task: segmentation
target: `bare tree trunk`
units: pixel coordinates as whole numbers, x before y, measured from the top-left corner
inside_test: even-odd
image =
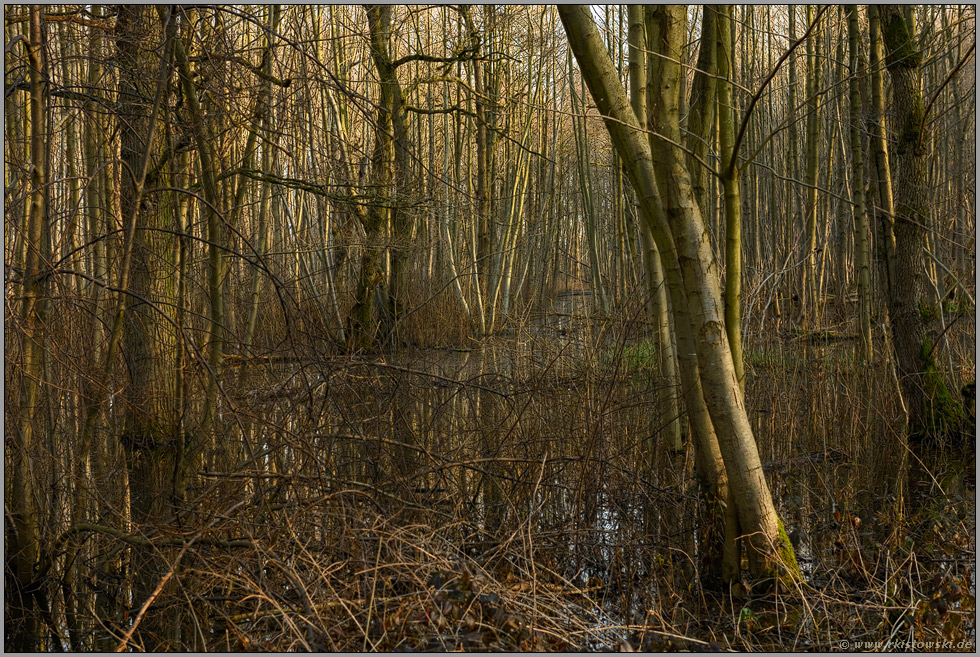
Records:
[[[174,473],[181,467],[175,460],[177,442],[183,442],[172,416],[173,378],[164,375],[163,333],[166,329],[154,304],[157,261],[154,256],[161,238],[153,229],[170,225],[160,213],[159,197],[144,194],[145,187],[155,185],[160,170],[152,163],[159,158],[160,124],[157,118],[171,68],[170,59],[176,24],[175,17],[165,8],[157,12],[146,6],[125,6],[119,10],[116,45],[120,67],[120,154],[124,164],[119,202],[125,217],[133,217],[127,240],[132,245],[128,264],[125,319],[122,329],[122,354],[129,373],[129,384],[125,390],[126,414],[124,434],[120,439],[125,449],[130,486],[132,520],[147,532],[173,522],[177,495]],[[135,578],[134,595],[141,605],[150,596],[159,581],[159,569],[164,567],[152,545],[133,547]],[[160,618],[154,615],[142,628],[150,635],[157,635],[155,646],[167,646]]]
[[[23,336],[20,397],[19,401],[21,417],[14,435],[9,440],[7,451],[11,456],[7,471],[11,477],[9,507],[12,529],[6,551],[6,568],[5,617],[10,634],[5,640],[5,649],[28,652],[41,650],[40,625],[35,603],[41,603],[41,590],[35,583],[35,566],[40,555],[31,456],[38,447],[36,441],[44,432],[35,432],[35,422],[41,419],[37,409],[43,377],[41,365],[46,288],[46,271],[50,266],[48,223],[46,148],[46,109],[44,88],[46,73],[40,6],[32,5],[29,10],[29,38],[26,44],[29,66],[30,116],[31,137],[30,144],[30,202],[24,239],[24,249],[21,318]]]
[[[772,502],[740,390],[737,384],[724,324],[717,264],[713,261],[705,228],[680,156],[676,156],[667,175],[671,210],[664,219],[651,153],[631,107],[586,6],[561,5],[558,9],[572,49],[595,102],[604,117],[614,145],[620,153],[641,203],[646,207],[648,216],[657,218],[654,237],[661,243],[661,252],[675,254],[680,265],[691,314],[690,329],[698,336],[697,351],[704,394],[716,430],[743,530],[748,537],[750,566],[754,575],[764,577],[783,574],[782,567],[793,577],[800,577],[793,552]]]
[[[817,258],[817,226],[818,204],[817,190],[819,171],[820,116],[819,97],[821,81],[820,73],[822,62],[822,31],[814,29],[807,43],[806,107],[807,114],[806,133],[806,170],[805,177],[806,191],[804,253],[805,258],[804,275],[804,283],[801,297],[804,325],[815,326],[820,315]],[[815,14],[813,5],[807,5],[806,14],[808,28],[813,23]]]
[[[870,38],[871,104],[870,122],[871,146],[874,162],[877,195],[874,213],[881,230],[885,265],[884,270],[885,278],[886,298],[890,298],[895,278],[894,202],[885,117],[884,56],[880,21],[877,10],[869,5],[868,9]]]
[[[885,62],[892,81],[892,105],[896,114],[896,145],[893,166],[896,177],[894,191],[895,213],[895,250],[894,283],[888,304],[893,341],[902,390],[909,415],[909,436],[912,442],[920,443],[928,439],[943,441],[959,430],[963,408],[950,393],[943,375],[938,370],[930,327],[936,314],[935,302],[928,292],[925,257],[926,239],[934,221],[930,212],[926,172],[927,119],[923,105],[920,68],[922,55],[914,38],[914,29],[908,24],[903,5],[882,5],[877,7],[885,49]]]
[[[203,211],[207,220],[208,243],[208,263],[209,337],[208,363],[210,367],[202,425],[203,432],[207,433],[214,424],[217,413],[217,387],[221,372],[227,331],[225,306],[224,281],[226,270],[224,247],[227,243],[227,232],[224,219],[221,214],[223,206],[216,180],[217,172],[212,140],[205,125],[196,87],[184,47],[180,39],[176,39],[174,43],[181,86],[188,106],[191,130],[197,145],[201,180],[206,206]]]
[[[707,212],[707,182],[709,170],[701,163],[708,163],[709,149],[716,118],[715,103],[717,89],[718,51],[717,23],[718,9],[716,5],[702,5],[703,14],[699,46],[700,50],[692,86],[688,119],[687,147],[690,152],[688,160],[688,167],[691,172],[695,195],[703,214]]]
[[[797,63],[797,52],[794,48],[790,53],[787,64],[788,68],[788,77],[787,94],[788,110],[791,114],[789,121],[786,175],[790,180],[790,184],[795,186],[792,181],[798,179],[799,171],[799,156],[798,149],[799,137],[798,122],[795,118],[797,111],[797,97],[796,93],[798,84]],[[790,236],[796,234],[798,223],[802,218],[799,212],[799,205],[795,188],[791,187],[788,192],[789,200],[787,227],[785,231],[786,240],[783,245],[787,253],[793,253],[793,247]],[[790,43],[796,42],[796,16],[795,5],[790,4],[786,6],[788,14],[789,37]],[[792,297],[793,291],[799,289],[802,297],[803,286],[797,286],[797,282],[802,280],[793,268],[788,277],[788,285],[784,288],[789,290],[789,296]]]
[[[478,306],[481,334],[487,334],[495,329],[487,317],[486,299],[490,297],[489,281],[490,247],[493,237],[490,218],[491,168],[493,141],[493,132],[489,130],[490,120],[487,109],[487,96],[485,84],[485,73],[489,63],[478,57],[471,62],[473,79],[473,102],[475,106],[476,121],[477,171],[476,183],[475,250],[473,260],[475,295]],[[480,34],[471,18],[468,6],[462,5],[461,12],[467,26],[474,51],[477,55],[484,49]],[[486,7],[486,11],[493,11],[493,7]]]
[[[268,128],[272,107],[271,77],[275,39],[273,35],[278,31],[280,12],[280,5],[273,5],[268,8],[268,27],[265,50],[262,62],[262,70],[265,76],[260,89],[260,104],[257,111],[258,124],[254,129],[253,135],[260,130]],[[264,257],[267,249],[267,225],[271,204],[271,184],[267,181],[262,181],[260,188],[260,203],[258,220],[255,232],[255,250],[258,257]],[[245,346],[251,348],[258,314],[262,275],[257,267],[252,269],[252,278],[250,300],[243,340]],[[265,174],[271,173],[271,157],[272,151],[270,145],[263,143],[261,157],[261,171]]]
[[[720,5],[717,10],[720,14],[718,24],[719,44],[718,63],[719,83],[718,87],[719,137],[721,149],[721,179],[723,190],[726,222],[725,293],[725,324],[739,386],[744,389],[744,365],[742,352],[741,321],[742,237],[740,174],[733,150],[735,138],[735,117],[732,102],[732,83],[733,71],[731,65],[734,55],[730,49],[732,25],[732,5]]]
[[[867,219],[865,200],[864,163],[861,128],[860,61],[860,37],[857,5],[848,5],[847,9],[851,80],[850,85],[850,131],[852,166],[851,180],[854,223],[854,232],[855,266],[857,270],[859,315],[860,353],[866,362],[870,362],[873,358],[871,323],[870,258]]]
[[[658,360],[663,375],[669,382],[678,383],[677,369],[678,361],[694,352],[683,352],[680,332],[676,333],[678,342],[676,351],[672,335],[668,297],[673,299],[676,293],[671,288],[669,276],[665,271],[665,264],[647,220],[643,219],[644,211],[641,206],[638,210],[642,220],[639,227],[644,253],[644,263],[652,322],[656,333]],[[655,127],[654,113],[660,98],[657,85],[659,81],[660,59],[654,51],[653,44],[658,46],[660,34],[653,34],[649,23],[657,24],[652,16],[653,6],[639,6],[635,13],[643,13],[645,42],[636,56],[637,60],[644,56],[642,50],[646,48],[645,67],[645,112],[637,121],[649,128]],[[672,451],[679,453],[683,448],[683,430],[681,422],[677,388],[668,388],[663,391],[663,411],[666,417],[676,417],[677,421],[666,427],[666,443]],[[652,145],[655,138],[651,133],[647,141]],[[694,418],[690,407],[697,404],[688,403],[689,413]],[[691,389],[680,380],[686,390]]]

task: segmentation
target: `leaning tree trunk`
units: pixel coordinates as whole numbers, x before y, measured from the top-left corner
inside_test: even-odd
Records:
[[[658,389],[661,414],[669,423],[665,428],[666,442],[670,449],[677,451],[683,450],[683,436],[677,386],[677,361],[670,328],[667,286],[660,254],[647,222],[641,219],[639,228],[643,250],[643,263],[649,299],[650,316],[656,331],[655,336],[660,372],[669,384]],[[643,5],[629,5],[629,73],[631,103],[638,121],[646,123],[648,98],[647,65],[645,51],[647,40],[645,25],[645,9]],[[651,443],[650,461],[652,466],[653,456]],[[711,477],[712,486],[718,477]]]
[[[670,211],[664,216],[650,148],[586,5],[562,5],[559,11],[571,47],[592,95],[605,121],[614,145],[627,168],[627,172],[647,216],[656,219],[655,234],[663,254],[668,254],[680,264],[690,315],[690,326],[678,330],[691,330],[697,337],[697,353],[705,399],[714,424],[743,530],[747,538],[751,571],[756,576],[771,576],[787,572],[794,577],[800,576],[793,551],[774,507],[736,377],[726,334],[718,268],[711,253],[708,235],[694,197],[689,176],[679,156],[674,156],[666,176]]]
[[[679,268],[674,261],[666,273],[674,311],[676,332],[678,364],[686,408],[693,432],[697,473],[704,487],[708,517],[701,523],[699,559],[702,579],[732,581],[738,577],[741,553],[737,538],[739,532],[735,505],[729,504],[730,488],[716,433],[704,398],[696,352],[696,339],[690,329],[690,315]],[[704,174],[703,182],[693,184],[696,201],[703,214],[708,202],[707,169],[700,163],[707,161],[708,145],[714,133],[717,65],[717,10],[705,5],[700,46],[699,66],[693,83],[688,126],[689,170],[701,170]],[[674,7],[668,10],[661,10],[652,24],[659,31],[654,41],[648,43],[648,51],[658,53],[656,65],[649,67],[658,71],[657,80],[650,80],[648,95],[655,107],[679,107],[680,71],[675,62],[680,61],[684,19],[682,7]],[[664,122],[651,115],[650,122],[669,140],[679,144],[680,130],[677,120]],[[651,134],[651,151],[665,163],[674,157],[669,144]]]
[[[896,130],[893,169],[895,176],[894,194],[895,214],[894,229],[895,245],[894,280],[889,297],[889,315],[897,364],[903,395],[909,416],[908,429],[911,442],[920,443],[926,440],[945,440],[961,428],[962,407],[951,394],[937,366],[932,328],[937,312],[934,298],[929,294],[925,258],[926,238],[934,223],[928,207],[929,199],[926,172],[928,129],[922,98],[920,69],[922,55],[911,32],[901,5],[877,6],[885,49],[885,62],[892,81],[892,101]]]

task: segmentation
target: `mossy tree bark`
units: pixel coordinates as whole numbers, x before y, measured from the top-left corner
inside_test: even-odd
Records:
[[[896,359],[902,391],[909,416],[908,428],[910,440],[915,444],[930,440],[944,441],[960,430],[963,408],[950,392],[943,376],[938,369],[932,327],[937,314],[934,298],[929,294],[925,256],[926,241],[933,222],[929,209],[929,192],[926,173],[928,137],[928,126],[924,112],[920,69],[922,57],[902,5],[881,5],[877,7],[885,51],[885,63],[892,82],[892,104],[895,114],[894,159],[892,163],[895,176],[894,195],[894,236],[895,240],[894,279],[889,296],[889,314]]]
[[[714,130],[716,109],[718,49],[717,27],[718,8],[713,5],[704,5],[698,58],[691,91],[687,129],[687,147],[690,152],[688,160],[688,167],[691,173],[695,195],[703,214],[707,211],[708,204],[707,195],[709,170],[702,163],[707,163]]]
[[[778,515],[773,504],[736,377],[726,334],[718,268],[711,253],[707,231],[694,198],[689,175],[683,163],[683,152],[674,156],[665,175],[669,197],[663,206],[650,149],[591,16],[588,6],[564,5],[558,8],[571,47],[594,100],[604,118],[612,140],[624,163],[639,200],[655,223],[654,234],[662,253],[679,265],[690,317],[689,325],[677,329],[691,331],[695,338],[701,381],[705,398],[716,432],[746,541],[752,575],[763,577],[787,574],[798,578],[792,546],[780,535]]]
[[[650,318],[654,328],[660,371],[669,382],[677,381],[677,358],[671,331],[668,302],[668,283],[662,259],[647,220],[641,220],[639,229],[643,253],[643,264],[649,299]],[[657,61],[655,54],[648,49],[652,37],[647,32],[647,15],[652,8],[641,5],[631,5],[629,12],[629,39],[630,93],[631,103],[638,121],[643,125],[648,124],[656,89],[649,73],[652,69],[651,64]],[[683,450],[683,432],[679,414],[679,404],[675,387],[665,387],[661,399],[664,416],[679,418],[666,426],[666,442],[669,448],[675,451]],[[638,206],[638,214],[643,215],[643,208]]]
[[[154,304],[159,276],[157,254],[161,249],[159,229],[171,227],[157,202],[158,197],[144,192],[159,180],[162,149],[162,123],[158,118],[172,69],[170,61],[176,26],[175,18],[169,10],[137,5],[120,6],[116,26],[116,50],[119,67],[119,109],[120,157],[125,166],[121,177],[120,204],[124,217],[129,218],[125,240],[131,244],[126,276],[127,281],[121,351],[130,378],[124,393],[126,418],[123,437],[130,487],[131,520],[145,532],[154,532],[174,521],[179,487],[177,473],[183,471],[177,456],[183,452],[183,437],[172,414],[173,378],[164,371],[175,366],[164,353],[166,323],[161,320],[161,309]],[[133,548],[135,601],[141,605],[153,592],[166,565],[152,545]],[[140,633],[154,649],[167,649],[166,635],[177,631],[155,613],[147,616]]]
[[[744,388],[744,369],[741,332],[742,228],[740,174],[736,159],[737,155],[734,151],[735,137],[735,113],[732,101],[732,85],[734,53],[731,48],[732,5],[719,5],[718,36],[719,51],[718,56],[718,120],[721,155],[721,179],[723,190],[726,226],[725,263],[725,324],[739,386]]]
[[[407,111],[396,68],[401,64],[392,57],[393,5],[364,5],[369,27],[370,52],[378,79],[379,91],[371,166],[371,181],[375,196],[366,213],[357,213],[367,234],[367,242],[362,253],[361,266],[354,305],[350,312],[351,344],[361,349],[371,349],[378,341],[393,338],[399,318],[404,311],[411,219],[407,201],[409,167]],[[386,276],[382,263],[384,235],[388,230],[391,234],[390,276]],[[374,302],[379,291],[384,300],[380,305]]]

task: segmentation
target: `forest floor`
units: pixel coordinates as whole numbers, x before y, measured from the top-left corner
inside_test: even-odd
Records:
[[[363,650],[888,650],[971,649],[975,644],[975,460],[970,450],[946,449],[925,454],[930,490],[897,496],[901,459],[898,398],[885,365],[857,365],[852,343],[829,330],[818,337],[787,331],[749,339],[747,401],[774,498],[794,541],[805,580],[782,590],[754,590],[752,581],[725,588],[699,577],[701,508],[690,453],[671,455],[657,440],[665,421],[651,409],[662,381],[653,370],[652,348],[621,325],[597,323],[573,331],[578,292],[560,296],[556,308],[501,337],[453,349],[421,349],[388,357],[325,359],[284,366],[276,380],[294,382],[288,395],[278,386],[260,402],[254,382],[242,383],[259,415],[285,419],[293,452],[276,501],[289,511],[280,530],[264,524],[263,554],[274,555],[282,573],[264,575],[234,596],[249,603],[207,604],[227,648]],[[207,569],[218,583],[228,574],[212,559]]]
[[[181,523],[201,529],[200,539],[183,555],[179,575],[147,614],[170,614],[169,621],[191,629],[174,638],[174,650],[569,650],[972,650],[976,640],[976,544],[975,455],[968,449],[948,448],[923,454],[927,487],[898,496],[902,463],[899,400],[885,364],[858,365],[849,340],[777,330],[747,338],[747,404],[774,499],[796,548],[805,581],[771,591],[747,579],[728,588],[701,577],[703,514],[690,450],[674,455],[664,446],[656,399],[666,382],[655,372],[652,348],[631,320],[582,322],[572,300],[497,337],[453,348],[405,350],[390,356],[333,357],[310,354],[241,366],[228,392],[247,451],[241,468],[219,471],[230,459],[219,445],[205,460]],[[968,351],[954,355],[968,377],[976,357]]]

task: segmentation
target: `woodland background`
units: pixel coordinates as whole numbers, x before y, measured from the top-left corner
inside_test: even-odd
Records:
[[[722,648],[837,649],[841,638],[975,640],[975,479],[976,110],[975,6],[597,6],[579,12],[547,6],[7,6],[4,15],[5,648],[11,650],[286,650]],[[689,228],[700,242],[698,276],[680,237]],[[728,392],[717,393],[715,361],[733,369]],[[709,296],[717,318],[689,319]],[[723,325],[712,347],[701,328]],[[739,489],[743,464],[759,475]],[[633,104],[599,111],[616,96]]]

